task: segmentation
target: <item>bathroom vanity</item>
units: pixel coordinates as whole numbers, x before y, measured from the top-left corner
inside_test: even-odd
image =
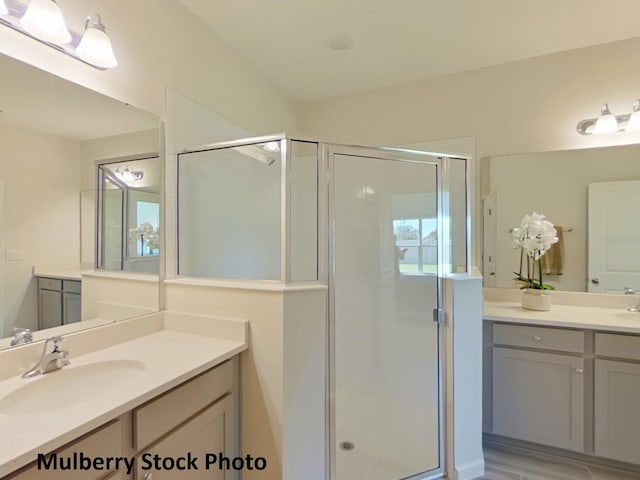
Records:
[[[73,477],[86,480],[132,478],[146,480],[172,478],[183,473],[176,468],[165,468],[153,461],[156,456],[174,459],[190,455],[197,458],[198,471],[190,471],[187,478],[236,479],[237,471],[219,469],[219,455],[235,458],[239,453],[239,353],[245,349],[247,323],[240,320],[218,319],[162,312],[67,336],[70,351],[78,351],[79,356],[70,355],[71,365],[28,381],[17,375],[0,379],[0,430],[11,440],[0,451],[0,478],[9,480],[56,479],[68,478],[69,471],[60,468],[67,459],[80,463],[80,456],[93,459],[129,459],[129,470],[125,462],[95,465],[87,469],[74,468]],[[38,454],[43,454],[47,460],[58,459],[58,469],[38,469]],[[205,463],[206,454],[218,456],[207,471]],[[17,349],[5,353],[18,357]],[[22,348],[37,350],[38,344]]]
[[[81,321],[81,278],[79,272],[77,277],[69,275],[61,276],[55,275],[37,276],[38,294],[38,330],[60,326]]]
[[[490,439],[502,441],[512,439],[542,446],[558,448],[603,459],[640,465],[640,419],[637,415],[637,407],[640,402],[640,314],[627,312],[623,309],[579,307],[555,304],[550,312],[524,311],[517,303],[486,301],[484,308],[484,430]]]

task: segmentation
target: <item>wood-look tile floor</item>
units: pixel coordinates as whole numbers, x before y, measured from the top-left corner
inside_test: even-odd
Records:
[[[475,480],[636,480],[640,479],[640,473],[637,473],[589,464],[572,459],[551,455],[534,453],[527,450],[514,449],[495,446],[485,446],[485,475]]]

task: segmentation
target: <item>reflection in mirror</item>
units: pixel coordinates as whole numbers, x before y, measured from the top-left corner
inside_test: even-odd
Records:
[[[104,322],[92,304],[105,300],[88,285],[80,270],[93,267],[95,260],[95,161],[158,150],[159,131],[156,117],[7,57],[0,56],[0,190],[0,338],[0,348],[8,347],[12,343],[22,344],[29,339],[24,330],[36,331],[32,336],[35,341],[52,334],[65,333]],[[45,332],[35,330],[52,329]]]
[[[98,166],[98,224],[97,228],[98,268],[108,270],[155,273],[159,273],[160,186],[160,161],[158,155],[134,157],[126,160],[108,161]]]
[[[545,282],[560,290],[611,293],[624,293],[625,286],[640,291],[640,229],[634,220],[640,195],[640,145],[612,147],[500,156],[484,159],[483,171],[485,191],[484,202],[484,247],[483,262],[485,286],[508,288],[515,288],[512,278],[519,264],[519,252],[511,248],[511,229],[519,224],[523,216],[534,211],[545,215],[556,227],[560,241],[551,265],[546,267]]]

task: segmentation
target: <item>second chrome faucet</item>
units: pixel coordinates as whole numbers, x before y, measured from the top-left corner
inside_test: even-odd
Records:
[[[65,350],[60,349],[60,344],[63,340],[61,336],[56,336],[47,339],[44,344],[43,352],[40,359],[36,365],[22,375],[22,378],[31,378],[55,370],[62,368],[70,364],[68,357],[69,352]]]

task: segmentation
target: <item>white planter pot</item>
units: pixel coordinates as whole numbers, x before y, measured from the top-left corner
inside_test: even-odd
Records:
[[[524,289],[522,293],[522,298],[521,302],[524,309],[539,311],[549,311],[551,306],[551,296],[548,291],[535,289]]]

